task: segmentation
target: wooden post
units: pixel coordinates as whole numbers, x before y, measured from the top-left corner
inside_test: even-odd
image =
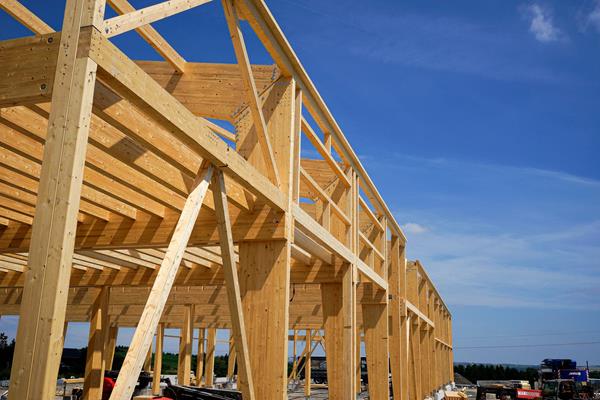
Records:
[[[421,376],[420,371],[420,357],[419,318],[413,315],[411,316],[409,321],[410,337],[410,358],[409,362],[410,366],[411,383],[409,396],[410,400],[422,400]]]
[[[230,336],[229,345],[228,361],[227,376],[230,381],[232,381],[234,377],[235,368],[236,360],[236,356],[235,343],[233,337]]]
[[[77,220],[95,80],[96,64],[88,57],[89,51],[85,50],[85,38],[80,42],[80,27],[92,26],[97,28],[103,22],[104,0],[68,0],[65,7],[60,47],[52,94],[52,109],[50,114],[30,245],[30,250],[21,307],[14,358],[11,371],[10,394],[11,400],[52,398],[56,389],[56,382],[62,349],[62,339]]]
[[[298,367],[297,358],[297,344],[298,334],[296,329],[294,329],[293,332],[293,350],[292,352],[293,354],[292,371],[290,379],[295,380],[297,379],[297,365]]]
[[[157,330],[155,352],[154,365],[153,372],[152,393],[155,395],[160,395],[160,381],[162,366],[163,345],[164,341],[164,324],[160,323]]]
[[[152,357],[152,344],[149,348],[147,353],[146,354],[142,370],[146,372],[150,372],[151,371]]]
[[[389,385],[388,380],[389,370],[388,347],[388,318],[387,305],[383,304],[362,304],[362,311],[365,336],[364,338],[367,361],[369,400],[389,400]]]
[[[244,311],[242,305],[241,294],[234,249],[225,183],[222,171],[218,170],[214,174],[212,186],[217,222],[219,231],[220,243],[230,315],[235,346],[239,361],[238,371],[239,381],[239,387],[245,399],[254,400],[255,394],[244,316]]]
[[[291,181],[293,158],[293,140],[295,85],[293,80],[281,77],[273,86],[267,100],[263,105],[263,110],[267,119],[269,138],[273,147],[275,159],[280,175],[281,189],[288,199],[286,212],[282,213],[274,213],[273,218],[283,218],[286,222],[285,232],[282,236],[269,241],[239,242],[239,280],[245,323],[247,331],[251,371],[262,371],[254,376],[254,393],[257,399],[266,400],[278,400],[284,398],[287,392],[287,364],[288,350],[290,273],[292,229],[291,204],[292,198]],[[240,154],[246,154],[252,165],[263,165],[264,161],[260,152],[253,151],[251,130],[239,133]],[[238,353],[238,368],[242,364]],[[255,204],[255,208],[264,206]]]
[[[325,335],[329,399],[334,400],[343,400],[355,398],[355,386],[354,382],[355,376],[355,344],[353,340],[355,330],[351,307],[352,292],[354,288],[352,277],[353,271],[351,266],[346,266],[342,284],[334,283],[321,284],[321,290]]]
[[[212,387],[214,382],[214,364],[215,356],[216,334],[216,328],[208,328],[207,342],[206,349],[205,372],[205,383],[207,387]]]
[[[205,344],[205,328],[199,328],[198,345],[197,359],[196,370],[196,386],[202,386],[202,379],[204,370]]]
[[[357,321],[355,332],[355,370],[355,392],[357,395],[361,393],[362,386],[361,382],[362,376],[362,371],[361,348],[362,342],[361,335],[361,331],[360,326]]]
[[[401,244],[398,236],[392,235],[390,246],[390,270],[388,276],[390,301],[389,301],[390,327],[389,343],[390,351],[390,363],[392,378],[393,395],[395,399],[404,400],[408,400],[408,336],[404,301],[406,298],[406,261],[404,255],[404,248]]]
[[[108,334],[106,338],[105,352],[105,371],[109,371],[112,370],[118,334],[118,325],[111,325],[108,330]]]
[[[193,303],[185,306],[184,318],[181,330],[178,363],[178,385],[190,386],[191,372],[192,338],[193,329],[194,307]]]
[[[306,340],[305,345],[305,362],[304,366],[305,374],[305,382],[304,387],[305,397],[309,398],[311,395],[311,385],[312,381],[311,372],[311,366],[312,344],[312,331],[313,330],[309,329],[305,331]]]
[[[115,386],[110,398],[112,400],[119,400],[131,397],[144,361],[144,356],[150,346],[175,278],[193,228],[195,224],[212,176],[212,165],[205,171],[201,170],[189,194],[179,219],[162,263],[154,283],[125,359]]]
[[[88,344],[84,380],[84,399],[97,400],[101,399],[102,395],[104,372],[104,348],[108,331],[108,323],[109,287],[103,287],[100,291],[92,307],[90,323]]]

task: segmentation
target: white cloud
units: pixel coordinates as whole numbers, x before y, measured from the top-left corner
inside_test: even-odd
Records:
[[[402,229],[405,233],[412,234],[418,234],[422,233],[427,232],[428,229],[424,226],[417,223],[414,223],[410,222],[403,225],[402,224]]]
[[[589,24],[595,28],[599,33],[600,31],[600,0],[596,0],[594,9],[591,12],[588,16],[587,20]]]
[[[552,14],[549,9],[540,5],[541,4],[534,3],[527,8],[527,14],[530,19],[530,32],[534,34],[535,38],[542,43],[554,42],[562,38],[562,32],[554,24]]]

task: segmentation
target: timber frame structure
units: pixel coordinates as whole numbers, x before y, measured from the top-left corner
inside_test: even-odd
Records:
[[[216,329],[231,329],[231,361],[237,363],[238,385],[246,400],[286,399],[288,382],[297,372],[287,375],[289,342],[306,341],[305,357],[309,359],[316,341],[325,344],[330,399],[353,399],[360,386],[360,349],[363,341],[368,365],[370,399],[388,399],[388,375],[391,371],[394,399],[422,400],[453,380],[451,314],[420,263],[405,261],[405,236],[262,0],[221,0],[237,61],[232,65],[188,62],[149,24],[203,4],[210,0],[169,0],[137,10],[125,0],[67,0],[62,29],[56,32],[16,0],[0,0],[0,6],[36,35],[0,42],[0,315],[20,315],[9,395],[11,400],[52,399],[68,321],[90,321],[90,329],[84,388],[86,399],[100,399],[104,369],[111,368],[118,327],[137,327],[111,399],[129,399],[141,368],[151,369],[160,377],[161,357],[149,364],[155,334],[155,353],[161,355],[165,328],[180,328],[179,382],[191,384],[191,351],[196,329],[200,357],[195,385],[212,385]],[[166,61],[133,61],[108,39],[135,29]],[[248,23],[276,64],[268,66],[251,64],[240,23]],[[302,135],[320,155],[320,159],[301,158]],[[226,120],[236,128],[233,133],[212,120]],[[106,3],[116,11],[117,17],[104,18]]]

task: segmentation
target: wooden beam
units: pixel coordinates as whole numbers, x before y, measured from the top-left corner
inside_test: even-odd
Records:
[[[183,73],[185,69],[186,61],[152,26],[146,25],[137,29],[137,31],[143,39],[147,42],[167,61],[174,67],[177,72]],[[107,0],[108,4],[119,14],[127,14],[135,11],[135,8],[126,0]]]
[[[79,207],[84,162],[91,112],[96,65],[80,47],[80,27],[88,25],[97,26],[103,18],[103,0],[68,0],[66,4],[53,95],[53,105],[45,148],[33,230],[27,275],[22,304],[28,312],[21,316],[17,332],[17,341],[11,373],[11,397],[23,399],[34,398],[50,398],[55,394],[56,380],[62,349],[60,347],[66,308],[66,294],[71,270],[77,214]]]
[[[103,26],[103,33],[109,38],[126,32],[146,26],[152,23],[168,17],[188,10],[211,1],[212,0],[169,0],[163,2],[105,20]]]
[[[334,136],[334,144],[340,156],[348,160],[366,184],[367,190],[381,207],[390,222],[390,229],[398,235],[405,243],[406,239],[399,225],[370,178],[327,106],[299,60],[295,53],[267,6],[264,0],[239,0],[236,4],[241,7],[249,23],[272,57],[281,69],[285,76],[293,77],[303,94],[303,101],[308,110],[318,123],[322,127]]]
[[[163,343],[164,345],[164,324],[160,323],[158,327],[156,336],[155,341],[156,341],[155,350],[152,387],[152,392],[155,396],[160,394],[160,380],[162,369]]]
[[[16,0],[0,0],[0,8],[4,9],[9,14],[15,19],[27,28],[38,35],[52,33],[53,29],[19,2]]]
[[[227,201],[227,196],[223,173],[217,169],[213,177],[212,188],[220,238],[221,252],[231,318],[233,327],[232,331],[234,339],[236,352],[239,360],[238,365],[239,387],[243,395],[244,399],[253,400],[255,396],[245,323],[237,269]]]
[[[313,129],[305,118],[302,118],[302,130],[318,152],[325,160],[341,181],[348,187],[350,186],[350,182],[348,178],[337,162],[333,157],[327,150]]]
[[[226,19],[237,60],[240,68],[245,87],[247,100],[249,105],[254,123],[254,127],[256,131],[265,163],[267,175],[276,186],[280,186],[280,181],[279,170],[277,166],[269,138],[266,122],[262,110],[262,105],[257,93],[256,86],[252,72],[241,29],[239,25],[239,20],[234,6],[232,0],[223,0],[222,2]]]
[[[221,168],[246,189],[263,199],[278,211],[286,208],[286,201],[280,190],[254,168],[236,152],[231,150],[227,144],[221,140],[215,140],[216,137],[209,127],[169,94],[154,80],[102,35],[92,32],[92,38],[94,45],[91,49],[91,57],[98,62],[100,67],[99,75],[118,91],[131,101],[139,106],[159,122],[173,128],[173,133],[175,137],[212,163]]]
[[[100,399],[102,395],[105,366],[105,344],[108,333],[108,324],[109,288],[103,288],[99,293],[92,307],[92,312],[90,321],[89,336],[86,359],[83,394],[85,399]]]
[[[168,248],[149,297],[120,372],[114,389],[111,395],[111,400],[123,399],[131,397],[141,370],[144,356],[152,341],[152,336],[156,329],[170,291],[174,281],[191,233],[194,226],[209,185],[213,170],[213,166],[209,166],[206,172],[201,171],[189,195]]]

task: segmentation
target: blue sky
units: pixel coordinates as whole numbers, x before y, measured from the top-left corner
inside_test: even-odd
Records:
[[[456,361],[535,363],[546,357],[568,357],[600,364],[600,344],[534,347],[549,344],[600,342],[600,0],[562,1],[352,1],[280,0],[268,2],[275,17],[408,236],[408,257],[422,260],[453,313]],[[155,25],[187,59],[194,61],[229,62],[235,61],[220,6],[217,1]],[[22,1],[58,29],[61,19],[62,1],[40,2]],[[133,33],[115,41],[133,57],[160,59],[152,50]],[[0,12],[0,39],[27,34]],[[271,63],[267,54],[246,29],[253,63]],[[83,327],[73,329],[67,342],[76,345],[85,344]],[[3,318],[0,327],[10,330],[14,322]],[[531,346],[492,349],[486,346]],[[136,1],[138,7],[152,2]]]

